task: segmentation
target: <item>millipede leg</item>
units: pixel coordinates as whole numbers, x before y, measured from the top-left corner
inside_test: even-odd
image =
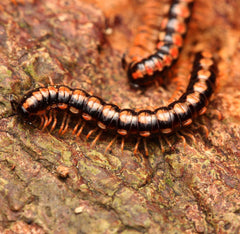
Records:
[[[84,122],[79,130],[76,135],[76,137],[79,137],[82,132],[84,127],[85,127],[86,123],[87,122]]]
[[[64,113],[64,114],[61,125],[59,130],[59,134],[61,134],[62,130],[63,131],[65,123],[67,117],[67,113]]]
[[[219,121],[223,119],[223,114],[217,109],[216,109],[212,111],[214,112],[213,113],[217,116]]]
[[[163,146],[163,142],[161,137],[159,136],[158,135],[159,145],[160,143],[160,148],[163,154],[165,151],[165,150]]]
[[[205,108],[204,106],[199,112],[198,114],[201,115],[205,114],[207,110],[206,106]]]
[[[209,134],[208,128],[204,125],[203,124],[199,124],[199,128],[202,128],[205,133],[206,137],[207,138],[208,138],[208,134]]]
[[[49,120],[46,114],[44,114],[43,118],[44,116],[44,123],[42,128],[42,132],[48,125]]]
[[[147,156],[149,156],[149,151],[148,150],[146,138],[143,138],[144,148],[146,157]]]
[[[104,152],[105,155],[106,153],[110,148],[112,145],[116,140],[118,136],[117,134],[110,142],[106,148]]]
[[[164,136],[164,139],[167,143],[170,148],[172,148],[172,144],[171,143],[167,138],[167,137]]]
[[[122,136],[121,145],[121,150],[123,156],[124,145],[125,143],[125,138],[123,137]]]
[[[91,146],[92,148],[94,146],[100,137],[102,135],[103,131],[100,131],[95,138],[92,143]]]
[[[79,119],[78,123],[77,123],[72,132],[72,135],[75,135],[78,128],[82,121],[83,120]]]
[[[89,131],[86,137],[87,140],[94,132],[95,132],[99,129],[97,126],[96,128]]]
[[[139,137],[138,136],[137,142],[134,148],[134,155],[136,155],[137,154],[138,148],[141,138]]]
[[[176,133],[176,134],[178,137],[182,139],[184,147],[185,150],[186,147],[186,141],[185,137],[181,135],[177,132]]]
[[[42,127],[44,123],[44,116],[42,114],[40,117],[41,123],[40,121],[39,129],[42,129]]]
[[[216,115],[219,121],[223,119],[223,114],[221,113],[222,112],[217,109],[213,109],[215,110],[211,110],[210,114],[209,112],[211,118],[215,118]]]
[[[51,77],[49,75],[48,79],[49,77],[49,81],[50,85],[52,85],[53,87],[54,83]]]
[[[51,128],[50,131],[51,132],[55,129],[57,122],[56,112],[53,113],[53,118],[54,120]]]
[[[68,115],[67,118],[66,122],[65,127],[61,133],[62,136],[67,130],[69,125],[70,118],[70,115]]]
[[[49,117],[47,125],[48,127],[49,125],[52,121],[53,117],[52,115],[52,111],[49,112]]]
[[[43,83],[39,82],[35,83],[41,87],[45,87],[45,85]]]
[[[181,131],[182,134],[191,138],[196,145],[196,139],[193,135],[193,133],[189,133],[185,131]]]

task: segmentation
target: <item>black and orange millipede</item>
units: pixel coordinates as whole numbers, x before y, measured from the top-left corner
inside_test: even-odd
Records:
[[[146,17],[145,25],[139,28],[132,47],[129,52],[123,59],[123,67],[127,70],[127,74],[130,82],[134,87],[142,86],[150,82],[155,78],[160,76],[167,68],[171,67],[178,57],[183,44],[184,37],[187,31],[187,27],[190,16],[193,3],[193,0],[173,0],[167,15],[163,19],[160,25],[156,25],[157,20],[150,17]],[[147,56],[143,54],[147,48],[147,44],[154,40],[156,47],[155,52]],[[157,28],[159,30],[157,38],[148,35]],[[157,8],[158,1],[150,1],[150,6],[145,6],[153,8],[156,4]],[[146,37],[146,41],[142,39]]]
[[[29,121],[36,117],[40,118],[40,129],[44,129],[51,125],[50,131],[54,130],[57,125],[59,116],[61,116],[61,121],[59,133],[63,134],[67,131],[72,120],[76,121],[73,132],[77,137],[81,134],[86,123],[90,123],[94,128],[87,135],[87,139],[93,132],[98,131],[93,143],[94,145],[103,132],[113,131],[116,137],[112,140],[106,148],[108,150],[119,135],[123,138],[121,147],[123,151],[125,136],[136,136],[137,142],[134,151],[136,154],[141,139],[143,138],[146,156],[148,152],[145,139],[151,137],[156,137],[160,138],[178,131],[190,125],[195,118],[205,113],[210,99],[214,91],[217,75],[217,64],[211,53],[204,51],[196,54],[189,82],[185,92],[179,98],[168,105],[157,108],[153,110],[144,110],[136,111],[132,109],[122,109],[116,105],[107,102],[96,96],[91,95],[81,89],[73,89],[65,85],[56,85],[52,84],[45,87],[40,87],[29,92],[22,97],[19,101],[11,97],[11,103],[13,111],[20,115],[25,121]],[[173,0],[168,13],[168,18],[164,19],[159,29],[159,35],[155,53],[147,57],[143,57],[140,55],[135,56],[136,48],[147,46],[141,44],[141,41],[136,42],[132,51],[128,56],[128,61],[124,58],[124,67],[131,83],[137,86],[145,85],[151,81],[157,76],[161,75],[163,71],[171,66],[178,56],[183,43],[183,38],[186,33],[187,27],[187,23],[191,14],[193,0]]]

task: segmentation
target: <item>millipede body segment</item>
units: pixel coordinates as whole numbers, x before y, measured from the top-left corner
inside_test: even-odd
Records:
[[[145,27],[140,27],[136,36],[133,47],[131,48],[129,53],[123,60],[123,67],[126,69],[129,80],[132,85],[136,87],[145,85],[150,82],[156,77],[163,73],[167,68],[169,68],[178,57],[183,44],[183,39],[187,31],[187,26],[191,13],[192,6],[194,1],[192,0],[173,0],[169,10],[168,16],[163,19],[160,25],[158,25],[158,21],[153,22],[152,18],[150,18],[150,22],[147,21]],[[152,40],[152,36],[148,35],[153,31],[156,31],[156,29],[159,29],[158,35],[159,35],[156,41],[156,50],[147,57],[141,56],[142,48],[147,48],[147,41]],[[153,14],[156,14],[156,9],[152,9],[154,10]],[[150,0],[154,2],[153,3],[158,1],[154,0]]]
[[[41,121],[41,128],[45,128],[52,123],[51,131],[55,128],[58,119],[57,117],[58,113],[64,113],[60,130],[63,134],[67,130],[70,119],[74,117],[78,120],[73,131],[78,135],[81,133],[82,129],[86,122],[91,122],[97,126],[100,130],[105,131],[112,130],[121,136],[134,135],[145,138],[158,134],[163,135],[169,134],[191,124],[194,118],[205,113],[209,100],[214,90],[217,72],[216,64],[210,53],[206,52],[197,53],[193,66],[190,79],[189,84],[186,90],[178,100],[171,103],[167,106],[157,108],[153,111],[147,110],[136,111],[131,109],[122,109],[114,104],[108,103],[96,96],[92,96],[82,89],[73,89],[64,85],[50,85],[46,87],[40,87],[29,92],[18,102],[12,98],[11,102],[13,109],[25,120],[35,117],[40,117]]]

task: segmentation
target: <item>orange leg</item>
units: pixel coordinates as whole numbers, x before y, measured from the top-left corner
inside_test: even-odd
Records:
[[[48,79],[49,77],[49,81],[50,85],[52,85],[53,87],[54,83],[51,77],[49,75]]]
[[[208,137],[209,133],[208,129],[205,125],[201,125],[201,126],[205,132],[206,138]]]
[[[207,127],[205,125],[198,123],[198,128],[202,128],[205,133],[206,137],[207,139],[208,137],[209,132]]]
[[[66,122],[65,127],[61,133],[62,136],[67,130],[69,125],[70,118],[70,115],[68,115],[67,118]]]
[[[181,131],[182,134],[186,136],[187,136],[192,139],[195,144],[196,144],[196,138],[194,137],[192,132],[190,133],[189,133],[185,131]]]
[[[73,130],[72,135],[75,135],[78,128],[82,121],[80,118],[78,122],[76,125]]]
[[[164,136],[164,139],[167,143],[170,148],[172,148],[172,144],[171,143],[167,138],[167,137]]]
[[[100,137],[102,135],[103,131],[100,131],[95,138],[92,143],[91,146],[92,148],[94,146]]]
[[[149,156],[149,151],[148,151],[146,138],[143,138],[144,145],[145,153],[146,156]]]
[[[122,137],[121,146],[121,150],[123,156],[124,145],[125,143],[125,139],[126,138]]]
[[[95,132],[99,129],[97,126],[96,128],[89,131],[86,137],[87,140],[94,132]]]
[[[134,155],[136,155],[138,150],[139,142],[140,144],[141,139],[142,138],[138,137],[137,142],[134,148]]]
[[[62,130],[63,131],[65,123],[67,117],[67,113],[65,112],[63,117],[61,125],[59,130],[59,134],[61,134]]]
[[[41,130],[43,131],[48,125],[49,120],[46,114],[44,114],[44,122],[43,126]]]
[[[106,148],[104,152],[105,155],[106,153],[109,149],[110,149],[112,145],[116,140],[118,136],[117,134],[110,142]]]
[[[40,124],[39,129],[42,129],[44,122],[44,116],[42,114],[40,117],[41,120]]]
[[[51,128],[50,131],[51,133],[55,128],[57,123],[56,112],[53,113],[53,118],[54,120]]]
[[[217,116],[219,121],[223,119],[223,115],[222,114],[219,110],[215,109],[216,110],[212,110],[214,116],[215,114]]]
[[[51,110],[49,113],[49,117],[47,125],[48,127],[49,125],[52,121],[53,119],[53,115],[52,117],[53,114]]]
[[[158,136],[160,147],[163,154],[165,151],[164,147],[163,146],[163,142],[161,137],[159,136]]]
[[[45,85],[43,83],[39,82],[35,83],[41,87],[45,87]]]
[[[198,114],[201,115],[205,114],[207,110],[206,106],[205,108],[204,106],[199,112]]]
[[[85,127],[86,123],[87,122],[84,122],[79,130],[76,135],[76,137],[79,137],[82,132],[84,127]]]
[[[182,139],[184,147],[185,150],[186,147],[186,141],[185,137],[181,135],[177,132],[176,133],[176,134],[178,137]]]

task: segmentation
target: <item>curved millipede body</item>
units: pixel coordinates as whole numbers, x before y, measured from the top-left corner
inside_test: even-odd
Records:
[[[154,79],[155,77],[160,75],[164,71],[171,66],[178,57],[183,44],[183,39],[187,31],[187,26],[191,13],[192,6],[194,1],[192,0],[173,0],[170,7],[169,12],[167,17],[163,19],[161,25],[155,25],[154,24],[153,20],[147,21],[145,27],[140,28],[133,45],[128,55],[129,59],[123,58],[123,66],[127,71],[128,78],[131,84],[136,87],[145,85]],[[156,28],[159,28],[156,50],[147,57],[141,56],[141,51],[146,51],[141,48],[147,48],[147,41],[152,39],[151,35],[152,31],[156,31]],[[159,22],[155,19],[156,24]],[[157,0],[151,0],[154,2]],[[148,39],[144,39],[144,37]]]
[[[41,128],[45,128],[52,123],[51,131],[55,128],[57,121],[57,114],[64,112],[59,133],[63,133],[67,130],[71,117],[79,120],[75,126],[74,131],[75,135],[80,135],[83,127],[85,123],[90,121],[103,131],[113,130],[119,135],[124,136],[132,134],[138,137],[146,138],[157,134],[164,135],[169,134],[191,124],[194,118],[205,113],[209,100],[214,90],[217,72],[216,64],[210,53],[206,52],[197,53],[193,66],[189,83],[185,93],[177,100],[166,106],[160,107],[153,111],[147,110],[136,111],[131,109],[122,109],[114,104],[108,103],[98,97],[90,95],[85,91],[81,89],[73,89],[63,85],[50,85],[46,87],[40,87],[29,92],[18,102],[11,100],[12,108],[21,116],[26,120],[36,116],[40,117],[41,121]],[[82,123],[82,126],[78,126]]]

